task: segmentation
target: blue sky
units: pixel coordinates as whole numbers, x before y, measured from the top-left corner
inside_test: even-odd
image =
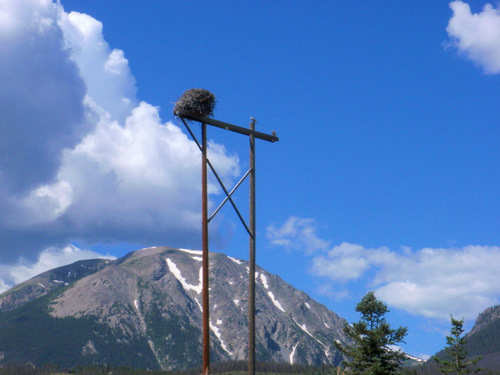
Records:
[[[45,269],[86,257],[119,256],[142,247],[160,245],[200,249],[200,207],[199,152],[171,111],[175,102],[187,88],[206,88],[218,97],[214,118],[246,127],[253,115],[261,132],[276,131],[281,140],[274,144],[261,141],[257,143],[257,183],[258,263],[352,322],[358,319],[353,307],[371,289],[390,306],[389,322],[410,328],[404,349],[414,355],[432,355],[444,346],[450,312],[465,319],[469,329],[480,311],[500,302],[500,231],[498,92],[500,88],[500,8],[483,1],[402,2],[330,1],[304,2],[154,1],[142,2],[61,0],[60,5],[48,0],[0,0],[0,77],[5,84],[0,92],[0,199],[0,286],[3,290]],[[229,187],[235,183],[248,167],[248,140],[243,136],[210,128],[211,158]],[[247,235],[228,205],[211,226],[211,250],[247,259]],[[243,213],[247,210],[245,185],[235,194]],[[211,203],[216,206],[223,197],[215,184],[211,185]]]

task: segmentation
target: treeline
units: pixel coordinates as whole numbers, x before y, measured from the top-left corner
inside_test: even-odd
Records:
[[[116,375],[198,375],[202,373],[202,367],[191,368],[186,370],[168,371],[153,371],[142,369],[135,369],[128,367],[117,367],[97,364],[84,366],[79,366],[70,369],[61,367],[56,365],[45,365],[40,367],[36,367],[30,363],[23,365],[10,364],[0,367],[0,375],[107,375],[111,374]],[[326,365],[320,366],[302,365],[285,363],[265,362],[256,362],[256,372],[260,374],[285,375],[335,375],[344,373],[336,367]],[[248,370],[248,361],[232,361],[217,363],[212,363],[210,369],[211,374],[217,375],[226,374],[226,375],[245,374]],[[438,369],[436,364],[431,361],[425,365],[415,366],[400,369],[397,374],[406,375],[443,375]],[[500,370],[482,369],[476,374],[481,375],[500,375]]]
[[[255,368],[256,372],[280,374],[294,374],[317,375],[324,375],[336,373],[337,367],[325,365],[319,367],[317,366],[295,364],[285,363],[269,362],[256,362]],[[248,372],[248,361],[241,360],[239,361],[230,361],[210,364],[210,372],[213,374],[222,374],[234,372]],[[187,375],[197,375],[202,373],[201,368],[199,368],[193,373]]]
[[[107,365],[98,365],[78,366],[72,369],[65,368],[55,365],[45,365],[41,367],[36,367],[30,363],[23,365],[15,364],[11,364],[0,367],[0,375],[61,375],[65,374],[84,375],[106,375],[110,374],[117,375],[198,375],[202,373],[202,368],[198,367],[180,371],[153,371],[141,369],[135,369],[128,367],[115,367]],[[282,374],[326,375],[332,375],[337,374],[337,367],[324,365],[320,367],[316,366],[269,362],[257,362],[255,367],[257,373]],[[211,364],[210,369],[211,374],[219,374],[244,373],[248,371],[248,361],[231,361]]]
[[[157,371],[151,371],[140,369],[133,369],[129,367],[114,367],[106,365],[97,365],[79,366],[73,369],[62,368],[56,365],[45,365],[41,367],[36,367],[30,364],[22,365],[14,364],[11,364],[0,367],[0,375],[67,375],[71,374],[78,375],[107,375],[111,374],[116,375],[164,375],[166,374],[173,375],[172,373]]]
[[[404,375],[443,375],[443,373],[438,369],[437,365],[431,363],[423,366],[417,366],[409,368],[402,368],[399,374]],[[488,369],[482,369],[474,374],[481,375],[500,375],[500,370]]]
[[[141,369],[133,369],[129,367],[116,367],[105,365],[95,365],[81,366],[71,369],[61,368],[55,365],[46,365],[38,368],[28,363],[25,365],[6,365],[0,368],[0,375],[107,375],[111,374],[116,375],[198,375],[202,373],[201,367],[180,371],[152,371]],[[284,375],[290,374],[297,375],[334,375],[343,374],[337,367],[331,366],[322,366],[292,365],[288,363],[258,362],[256,365],[256,373],[261,374]],[[231,362],[215,363],[211,364],[211,374],[217,375],[220,374],[245,374],[248,370],[248,363],[245,361],[229,361]],[[403,375],[443,375],[436,367],[431,365],[429,366],[418,366],[407,368],[403,368],[397,373]],[[500,375],[500,370],[483,369],[478,372],[479,375]]]

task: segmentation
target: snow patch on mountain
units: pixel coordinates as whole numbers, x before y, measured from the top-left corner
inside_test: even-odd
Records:
[[[202,256],[203,252],[200,250],[195,250],[183,249],[179,249],[180,251],[185,252],[190,254]]]
[[[269,285],[266,277],[264,274],[260,274],[260,278],[262,283],[265,288],[265,289],[269,289]]]
[[[275,299],[274,294],[270,291],[268,291],[268,295],[273,303],[277,308],[283,312],[286,312],[280,303],[280,302]]]
[[[290,354],[289,358],[290,364],[294,365],[294,357],[296,349],[298,346],[300,341],[298,341],[292,348],[291,354]]]
[[[214,325],[210,322],[209,327],[210,325],[210,328],[215,335],[217,337],[221,344],[221,346],[229,355],[233,355],[234,354],[230,351],[228,349],[226,345],[222,339],[222,337],[218,327]]]
[[[196,299],[194,299],[194,300],[198,307],[201,312],[203,312],[203,310],[202,306],[198,300]]]
[[[324,352],[327,357],[331,354],[330,353],[328,347],[324,343],[319,340],[309,332],[306,325],[304,324],[302,325],[298,323],[295,319],[296,318],[292,318],[292,319],[296,325],[300,328],[307,334],[317,342],[323,347],[325,351]]]
[[[297,325],[298,326],[306,333],[313,338],[315,337],[307,330],[307,326],[304,324],[302,325],[298,323],[295,319],[296,318],[292,318],[292,319]]]
[[[182,275],[181,272],[177,266],[171,259],[167,258],[165,258],[168,266],[173,275],[174,275],[184,288],[186,290],[193,290],[198,294],[200,294],[202,290],[202,270],[200,267],[200,284],[198,285],[192,285],[188,283]]]
[[[243,261],[232,257],[228,256],[229,259],[235,263],[239,265],[243,264]]]
[[[424,359],[410,355],[406,353],[405,354],[405,355],[408,359],[413,360],[419,363],[424,363],[425,361]]]

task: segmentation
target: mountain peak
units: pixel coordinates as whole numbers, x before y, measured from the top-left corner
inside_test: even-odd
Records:
[[[201,272],[201,251],[163,247],[153,247],[136,251],[114,261],[92,261],[89,270],[61,283],[53,282],[51,290],[43,295],[34,291],[43,274],[0,296],[0,311],[17,313],[35,308],[45,311],[44,317],[55,327],[64,320],[74,325],[92,326],[92,332],[77,332],[70,347],[80,355],[79,361],[115,363],[117,358],[123,358],[120,363],[140,367],[168,369],[179,369],[198,365],[201,360],[201,323],[202,319]],[[256,272],[256,346],[257,360],[308,364],[336,364],[342,359],[334,344],[334,340],[347,341],[342,329],[346,321],[302,292],[297,290],[277,276],[257,267]],[[210,321],[212,360],[217,361],[246,359],[248,330],[248,262],[218,253],[210,253]],[[79,267],[76,263],[65,268],[52,270],[50,275],[72,272]],[[124,359],[122,354],[133,349],[136,354]],[[9,361],[11,355],[6,349],[3,361]],[[42,305],[34,303],[43,296],[47,296]],[[36,364],[36,358],[26,358]],[[0,312],[0,326],[4,315]]]
[[[500,321],[500,305],[496,305],[486,309],[478,316],[472,329],[468,335],[473,335],[478,332],[486,328],[491,324]]]

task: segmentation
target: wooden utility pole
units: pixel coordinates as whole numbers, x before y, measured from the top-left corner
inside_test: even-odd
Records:
[[[208,196],[207,151],[207,134],[206,123],[202,122],[202,144],[201,148],[202,154],[202,300],[203,316],[202,320],[203,330],[203,375],[210,375],[210,346],[209,315],[209,263],[208,218]]]
[[[210,332],[209,309],[209,255],[208,224],[224,204],[229,200],[249,235],[249,334],[249,375],[255,375],[255,265],[256,233],[255,190],[255,139],[261,139],[271,142],[276,142],[280,139],[274,134],[268,134],[255,131],[256,120],[252,118],[249,128],[244,128],[207,117],[190,114],[179,117],[182,121],[202,152],[202,267],[203,329],[203,375],[210,375]],[[207,156],[207,124],[241,134],[249,136],[250,148],[249,159],[249,170],[236,185],[231,192],[228,192]],[[211,169],[226,195],[224,200],[210,217],[208,214],[208,189],[207,166]],[[249,176],[249,224],[247,225],[231,196],[247,176]],[[192,120],[200,122],[202,126],[202,139],[201,146],[185,120]]]
[[[255,178],[255,136],[253,133],[255,130],[255,119],[252,118],[250,125],[251,132],[249,136],[249,146],[250,150],[249,157],[249,168],[250,172],[249,181],[249,303],[249,348],[248,371],[250,375],[255,375],[255,288],[256,242],[256,231]]]

